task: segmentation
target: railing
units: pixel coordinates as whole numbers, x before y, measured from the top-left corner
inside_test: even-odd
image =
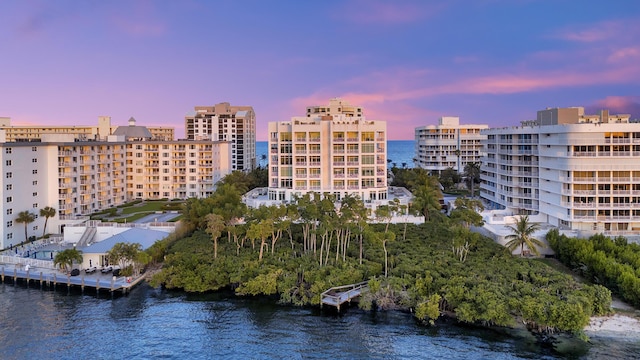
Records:
[[[32,267],[44,268],[49,269],[56,269],[52,261],[48,260],[43,260],[27,258],[16,256],[12,256],[0,255],[0,263],[6,264],[27,265],[27,264]]]
[[[325,304],[337,307],[338,311],[340,309],[340,305],[346,302],[350,302],[354,298],[360,296],[368,287],[368,281],[359,283],[335,287],[330,288],[321,294],[321,305]]]

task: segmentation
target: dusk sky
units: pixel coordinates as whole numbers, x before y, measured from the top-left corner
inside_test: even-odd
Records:
[[[394,1],[368,0],[276,1],[254,0],[209,1],[45,1],[1,0],[0,5],[0,117],[11,117],[13,125],[41,124],[96,125],[100,115],[111,116],[113,125],[125,125],[132,115],[139,125],[174,126],[178,137],[184,137],[184,116],[195,106],[223,103],[253,106],[257,116],[258,140],[267,140],[267,123],[304,115],[306,106],[327,104],[330,98],[339,97],[363,108],[369,120],[386,120],[390,139],[413,139],[415,126],[436,124],[440,116],[459,116],[462,123],[501,126],[518,125],[521,120],[534,119],[537,111],[549,107],[583,106],[595,114],[601,107],[640,118],[640,1],[501,0]]]

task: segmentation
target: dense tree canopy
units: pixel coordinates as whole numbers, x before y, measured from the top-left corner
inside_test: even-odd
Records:
[[[453,313],[459,321],[472,323],[508,326],[523,323],[535,331],[580,331],[587,323],[591,315],[607,313],[610,305],[610,294],[606,288],[576,283],[570,276],[558,272],[537,260],[514,257],[493,241],[469,230],[468,225],[482,222],[472,215],[481,208],[473,199],[461,199],[450,220],[438,212],[437,220],[432,216],[422,225],[388,223],[390,213],[401,211],[393,204],[378,211],[379,224],[367,223],[367,209],[359,199],[349,196],[336,203],[332,196],[309,193],[299,198],[295,204],[266,207],[245,211],[244,222],[225,223],[226,234],[221,231],[218,250],[211,247],[212,233],[207,234],[204,227],[168,247],[164,269],[154,277],[153,283],[192,292],[214,291],[223,288],[232,288],[240,295],[277,295],[282,303],[302,304],[320,304],[320,294],[330,287],[368,281],[370,290],[361,300],[361,307],[396,308],[410,309],[424,322],[433,322],[444,312]],[[416,186],[426,187],[430,180],[414,179]],[[197,201],[214,203],[218,193],[209,198]],[[394,236],[401,231],[407,233],[401,237]],[[290,241],[278,241],[286,237]],[[223,227],[217,222],[216,229]]]

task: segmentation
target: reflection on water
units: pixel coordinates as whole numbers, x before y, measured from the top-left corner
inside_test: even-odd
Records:
[[[235,298],[227,294],[185,295],[141,286],[126,296],[84,294],[62,290],[55,291],[10,284],[0,284],[0,352],[2,359],[33,359],[183,358],[209,359],[214,358],[270,358],[319,359],[334,358],[367,359],[445,358],[450,359],[498,359],[582,357],[587,358],[631,358],[640,351],[637,343],[596,340],[590,347],[572,350],[570,354],[560,355],[538,344],[526,333],[506,333],[445,323],[432,328],[417,325],[409,314],[394,312],[364,312],[352,307],[344,314],[324,313],[317,309],[279,306],[271,300]]]

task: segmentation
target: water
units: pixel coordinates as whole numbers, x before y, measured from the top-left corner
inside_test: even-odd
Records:
[[[392,160],[391,166],[394,162],[398,167],[402,167],[402,164],[405,163],[407,167],[414,167],[413,160],[415,156],[415,144],[414,140],[394,140],[387,142],[387,159]],[[257,160],[260,165],[266,165],[266,161],[261,161],[262,155],[265,155],[268,160],[268,142],[264,141],[256,142],[256,152]]]
[[[236,298],[229,295],[189,295],[159,290],[142,285],[126,296],[112,298],[108,295],[69,293],[62,287],[56,291],[40,290],[38,285],[0,284],[0,359],[147,359],[151,358],[226,359],[473,359],[553,359],[562,357],[537,344],[529,336],[504,334],[490,330],[442,324],[432,328],[417,325],[410,315],[397,312],[365,312],[352,307],[342,315],[321,312],[317,309],[278,306],[271,300]],[[610,341],[600,341],[589,347],[574,351],[572,358],[583,357],[588,359],[631,358],[640,352],[639,344]]]

